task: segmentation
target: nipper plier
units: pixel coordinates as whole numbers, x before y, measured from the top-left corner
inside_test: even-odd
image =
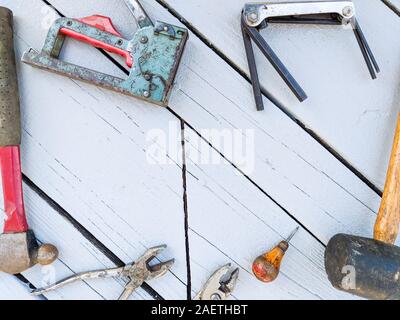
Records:
[[[119,300],[128,300],[132,293],[146,281],[149,281],[161,277],[166,274],[174,263],[174,259],[151,266],[148,264],[157,257],[156,256],[162,252],[166,247],[165,245],[149,249],[134,263],[121,267],[87,272],[75,275],[65,279],[51,286],[36,290],[31,293],[34,295],[39,295],[58,289],[63,286],[81,280],[85,281],[90,279],[107,278],[113,277],[117,278],[124,277],[128,279],[128,281],[123,292],[119,298]]]

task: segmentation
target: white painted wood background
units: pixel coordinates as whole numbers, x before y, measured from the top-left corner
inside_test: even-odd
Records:
[[[23,118],[23,169],[25,176],[25,201],[30,223],[40,241],[55,243],[60,250],[60,259],[50,268],[35,267],[22,275],[36,288],[53,277],[57,279],[79,272],[133,262],[146,248],[163,243],[169,246],[160,259],[176,258],[176,264],[168,274],[136,292],[132,299],[152,299],[156,293],[165,299],[186,299],[188,287],[193,297],[216,268],[228,262],[240,267],[241,275],[232,299],[351,299],[355,298],[332,289],[325,275],[323,262],[324,246],[334,234],[342,231],[370,237],[380,198],[375,189],[382,190],[399,106],[400,60],[400,17],[380,0],[354,0],[360,22],[382,69],[376,81],[371,80],[352,33],[330,27],[273,26],[262,33],[308,93],[310,99],[300,105],[263,57],[256,54],[263,86],[280,101],[291,114],[340,155],[336,156],[284,113],[265,99],[266,112],[256,112],[251,87],[236,68],[248,73],[238,20],[245,0],[142,0],[143,5],[152,18],[180,25],[190,23],[192,30],[168,109],[163,109],[117,94],[19,64],[20,87]],[[28,47],[41,48],[47,33],[48,23],[58,16],[55,10],[42,0],[0,0],[0,5],[12,8],[15,16],[15,37],[18,59]],[[135,25],[121,0],[83,1],[48,0],[64,16],[81,17],[95,13],[110,16],[123,35],[132,35]],[[252,129],[255,136],[255,168],[245,176],[238,174],[236,160],[225,153],[224,146],[207,135],[205,129]],[[260,284],[251,274],[251,263],[258,254],[271,248],[288,235],[297,225],[301,226],[283,263],[281,276],[271,285]],[[120,279],[109,279],[74,284],[39,298],[56,299],[116,299],[124,287]],[[67,41],[62,58],[97,70],[123,75],[122,71],[97,50],[73,41]],[[150,164],[145,155],[150,145],[148,133],[160,128],[176,140],[176,150],[164,150],[159,140],[160,152],[175,160],[170,164]],[[12,277],[0,274],[0,299],[31,299],[28,287]],[[180,133],[181,120],[184,124],[188,211],[184,212],[182,163]],[[198,163],[203,154],[212,156],[219,164]],[[188,218],[189,258],[186,254],[185,218]],[[355,174],[356,170],[369,181],[369,186]],[[170,127],[178,129],[176,137]],[[187,259],[191,267],[188,275]]]

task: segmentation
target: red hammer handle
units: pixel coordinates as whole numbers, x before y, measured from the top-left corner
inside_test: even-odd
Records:
[[[22,186],[22,179],[20,155],[20,146],[11,146],[9,147],[0,147],[0,164],[1,170],[4,201],[5,213],[6,217],[4,227],[4,233],[19,233],[28,231],[28,225],[25,213],[24,206]]]

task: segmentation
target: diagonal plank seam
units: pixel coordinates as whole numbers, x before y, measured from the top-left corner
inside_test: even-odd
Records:
[[[64,218],[79,232],[93,245],[111,261],[117,266],[121,267],[126,264],[120,259],[110,250],[83,226],[76,220],[63,208],[55,201],[51,198],[31,180],[27,176],[23,174],[23,180],[26,185],[40,197],[53,209],[60,215]],[[156,300],[164,300],[164,298],[148,284],[146,282],[140,287],[144,290]]]
[[[167,107],[171,112],[183,122],[186,126],[195,132],[205,143],[222,157],[226,161],[241,174],[253,185],[263,194],[267,197],[282,210],[292,219],[306,231],[316,240],[325,247],[327,246],[306,226],[285,208],[279,203],[268,193],[260,186],[247,175],[237,166],[232,162],[222,153],[216,148],[188,123],[177,114],[171,109]]]
[[[333,156],[372,190],[381,197],[382,195],[382,190],[371,181],[361,172],[354,166],[343,156],[337,151],[326,141],[293,114],[264,88],[262,88],[262,94],[266,97],[290,119],[308,134]],[[247,81],[251,84],[251,80],[245,71],[244,71],[238,66],[210,41],[195,27],[174,9],[164,0],[155,0],[157,2],[189,29],[194,35],[214,52]]]
[[[17,274],[13,276],[31,291],[38,289],[26,278],[26,277],[21,274]],[[47,300],[47,298],[43,295],[39,295],[41,296],[37,296],[43,300]]]
[[[185,121],[179,118],[181,123],[182,145],[182,174],[183,194],[184,216],[185,238],[186,257],[187,273],[187,299],[191,301],[191,273],[190,260],[189,237],[189,224],[187,196],[186,181],[186,177],[187,173],[186,168],[186,159],[185,146],[184,131]],[[98,49],[104,56],[126,74],[128,74],[127,70],[116,60],[106,52],[104,50]],[[62,17],[66,16],[63,14],[48,1],[46,0],[42,0],[45,4],[51,7],[56,13]],[[155,292],[147,292],[155,298],[158,296],[162,299],[162,297],[150,287],[149,288]],[[90,239],[94,239],[100,243],[93,235],[90,235]],[[85,229],[80,224],[78,230]],[[109,258],[109,253],[102,252]],[[65,212],[69,217],[75,221],[67,212]],[[118,259],[118,264],[121,264],[123,262]],[[89,232],[86,230],[87,234]],[[65,211],[64,209],[61,210]]]
[[[389,0],[381,0],[388,8],[400,17],[400,8],[399,8]]]
[[[260,186],[248,176],[243,173],[236,165],[227,158],[206,139],[189,123],[173,110],[169,107],[166,109],[173,114],[177,118],[192,130],[213,149],[224,159],[231,165],[236,169],[240,171],[246,178],[250,182],[266,196],[270,199],[280,208],[292,219],[297,223],[303,227],[308,233],[320,243],[324,246],[326,245],[308,228],[299,220],[279,203]],[[101,49],[97,49],[123,72],[128,75],[130,73],[122,65],[108,54],[108,53]],[[41,0],[55,10],[60,16],[65,17],[62,13],[46,0]],[[190,30],[194,32],[198,38],[199,36],[197,30]],[[190,274],[190,263],[188,262],[188,274]],[[210,47],[209,43],[205,42],[204,38],[199,38],[204,42]],[[184,19],[175,16],[175,14],[171,12],[175,17],[181,20]],[[221,58],[229,63],[228,58],[224,59],[222,56]],[[184,192],[186,192],[185,186],[183,186]],[[190,286],[190,282],[188,282],[187,286],[191,287]],[[185,175],[188,173],[184,169]],[[184,198],[184,203],[188,200]],[[188,240],[186,249],[188,250]],[[185,216],[187,215],[187,212],[184,212]],[[186,21],[183,21],[184,24],[187,23]],[[293,117],[293,121],[297,121]],[[189,287],[188,292],[190,292],[190,288]],[[185,224],[187,219],[185,218]],[[232,66],[236,71],[235,67]],[[243,76],[246,77],[245,73]],[[185,232],[189,230],[186,229]]]
[[[381,197],[383,192],[371,182],[338,153],[327,143],[322,139],[313,131],[306,126],[306,125],[289,113],[287,116],[310,135],[330,153],[362,181]],[[225,56],[223,52],[219,50],[214,46],[195,28],[181,16],[174,9],[169,7],[165,2],[165,0],[156,0],[162,7],[166,8],[166,10],[191,30],[197,37],[241,75],[250,81],[246,74],[239,68],[235,66],[234,62]],[[222,154],[190,124],[178,114],[169,107],[167,108],[170,112],[181,121],[182,121],[208,144],[219,153],[232,165],[236,168],[235,164],[230,161]],[[97,49],[106,57],[123,72],[128,75],[129,71],[102,49]],[[280,206],[278,203],[249,177],[246,177],[272,200]],[[58,14],[64,17],[64,15],[46,0],[41,0],[50,5]],[[299,221],[286,210],[284,210],[290,217],[296,221]],[[315,235],[309,230],[305,228],[311,235],[317,239]]]
[[[189,220],[188,203],[186,179],[188,174],[186,166],[185,141],[185,136],[184,131],[186,126],[192,130],[234,168],[241,172],[245,178],[287,214],[292,219],[306,231],[323,246],[325,247],[325,244],[309,229],[299,220],[280,204],[270,195],[248,176],[243,173],[237,166],[228,159],[207,140],[191,125],[173,110],[169,107],[166,108],[181,122],[182,146],[182,178],[183,192],[184,216],[185,238],[186,257],[187,275],[187,299],[191,300],[192,287],[191,280],[191,267],[190,250],[189,227]],[[104,50],[98,49],[104,56],[126,74],[130,73],[116,60],[106,52]],[[48,5],[61,16],[66,17],[47,0],[41,0]],[[209,42],[206,46],[210,47]],[[232,66],[234,69],[239,67]],[[198,31],[195,31],[196,37]],[[244,73],[241,76],[246,77]],[[270,99],[274,99],[271,95]],[[278,105],[279,101],[275,101]],[[221,58],[226,61],[222,56]]]

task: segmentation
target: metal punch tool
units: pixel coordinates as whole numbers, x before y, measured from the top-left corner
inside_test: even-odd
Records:
[[[232,268],[231,264],[227,264],[221,268],[216,271],[209,279],[205,285],[200,293],[196,296],[194,300],[224,300],[228,299],[233,292],[238,280],[239,273],[239,269],[237,268],[230,272]]]
[[[356,14],[355,7],[352,1],[336,0],[338,1],[315,1],[293,2],[276,2],[250,3],[246,4],[242,12],[241,25],[243,36],[257,108],[258,112],[264,110],[261,90],[252,43],[253,41],[273,66],[301,103],[307,99],[307,95],[272,49],[261,35],[260,30],[266,28],[269,23],[343,25],[351,25],[372,78],[376,80],[376,73],[380,72],[378,64],[356,18]]]
[[[107,269],[87,272],[75,275],[58,282],[48,287],[38,289],[32,292],[33,295],[40,295],[60,288],[64,286],[81,280],[84,281],[92,279],[110,278],[112,277],[119,278],[124,277],[129,280],[126,285],[124,291],[119,298],[119,300],[128,300],[132,293],[145,282],[164,276],[170,269],[174,263],[174,259],[151,266],[148,264],[157,257],[156,256],[162,252],[166,247],[164,244],[163,246],[155,247],[148,250],[135,262],[124,267]]]
[[[166,106],[172,88],[188,37],[188,30],[163,22],[158,22],[154,25],[138,0],[124,0],[127,6],[138,24],[138,29],[132,39],[127,40],[116,30],[110,18],[98,14],[80,19],[62,18],[56,20],[49,31],[42,51],[38,52],[31,48],[22,56],[22,61],[32,66],[79,80],[141,99],[162,106]],[[83,67],[62,61],[59,58],[66,37],[70,37],[93,46],[124,57],[126,64],[131,70],[126,80]]]

